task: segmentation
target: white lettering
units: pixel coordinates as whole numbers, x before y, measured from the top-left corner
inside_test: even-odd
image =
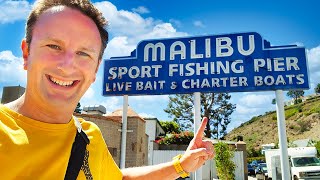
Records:
[[[191,47],[189,48],[191,48],[190,52],[191,52],[190,58],[193,59],[203,58],[203,54],[196,54],[196,40],[191,40],[190,43],[191,43]]]
[[[233,49],[231,46],[232,42],[232,40],[228,37],[220,37],[222,38],[217,38],[216,41],[216,57],[225,57],[230,56],[232,55],[234,50]],[[222,52],[223,50],[227,52]],[[224,41],[224,45],[223,43]]]
[[[178,65],[179,64],[169,64],[169,75],[170,77],[174,75],[173,74],[174,72],[178,72],[178,67],[177,69]]]
[[[283,61],[284,61],[284,58],[274,58],[274,71],[285,71],[285,68],[283,66],[285,65]]]
[[[181,57],[181,59],[186,59],[186,48],[184,43],[180,41],[177,41],[173,43],[170,47],[170,60],[174,60],[176,55],[180,55]],[[178,46],[181,48],[177,50],[176,50],[176,46]]]
[[[255,50],[254,35],[249,35],[249,48],[246,52],[244,49],[243,44],[243,37],[241,36],[237,36],[237,44],[239,53],[245,56],[251,55],[254,51]]]
[[[286,57],[287,70],[289,71],[289,69],[290,71],[293,66],[294,70],[300,70],[299,66],[297,65],[298,61],[299,60],[295,57]]]
[[[297,84],[303,84],[304,82],[304,78],[303,80],[304,74],[298,74],[296,77],[298,81]]]
[[[149,58],[149,49],[151,49],[152,59],[152,61],[156,61],[157,59],[157,50],[159,47],[160,51],[160,60],[163,61],[165,60],[165,45],[163,43],[159,42],[160,43],[156,43],[155,45],[151,43],[148,43],[144,48],[144,62],[148,62]]]

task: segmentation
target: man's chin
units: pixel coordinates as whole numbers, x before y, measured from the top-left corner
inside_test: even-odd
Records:
[[[49,99],[49,103],[54,106],[57,107],[65,109],[69,107],[70,107],[70,108],[75,106],[80,100],[81,99],[77,100],[76,98],[61,96],[57,96],[57,94],[55,97],[51,96]]]

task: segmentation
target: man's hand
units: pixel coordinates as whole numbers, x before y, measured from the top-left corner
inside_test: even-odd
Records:
[[[214,157],[214,151],[213,144],[209,141],[203,141],[203,134],[208,120],[205,116],[202,120],[201,125],[197,132],[194,136],[193,140],[190,143],[184,155],[181,157],[180,162],[182,167],[184,171],[188,172],[192,172],[196,170],[204,164],[206,160],[211,159]]]
[[[184,171],[188,172],[192,172],[196,170],[203,165],[206,160],[213,158],[214,155],[213,150],[213,145],[211,142],[202,140],[204,130],[206,126],[208,120],[207,118],[203,118],[201,125],[194,137],[194,138],[190,143],[184,155],[180,158],[180,163]],[[139,180],[147,180],[151,179],[156,180],[168,180],[175,179],[179,177],[174,167],[172,162],[163,163],[151,166],[140,167],[124,169],[122,171],[124,180],[132,180],[130,179]]]

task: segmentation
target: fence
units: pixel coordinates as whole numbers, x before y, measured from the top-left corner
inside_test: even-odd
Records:
[[[153,165],[167,162],[172,160],[172,158],[179,154],[183,154],[184,152],[185,151],[167,150],[154,150],[152,159],[152,163]],[[244,168],[246,167],[243,163],[243,152],[241,151],[235,151],[235,155],[233,158],[233,162],[235,162],[236,166],[235,172],[236,178],[236,180],[244,180]],[[203,175],[202,174],[203,180],[208,180],[217,179],[217,176],[215,163],[214,159],[210,161],[206,162],[202,169]],[[194,180],[194,175],[192,172],[190,178],[185,178],[190,180]]]

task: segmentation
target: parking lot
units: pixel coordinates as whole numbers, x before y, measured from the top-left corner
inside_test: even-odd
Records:
[[[248,180],[256,180],[256,177],[250,176],[248,176]]]

